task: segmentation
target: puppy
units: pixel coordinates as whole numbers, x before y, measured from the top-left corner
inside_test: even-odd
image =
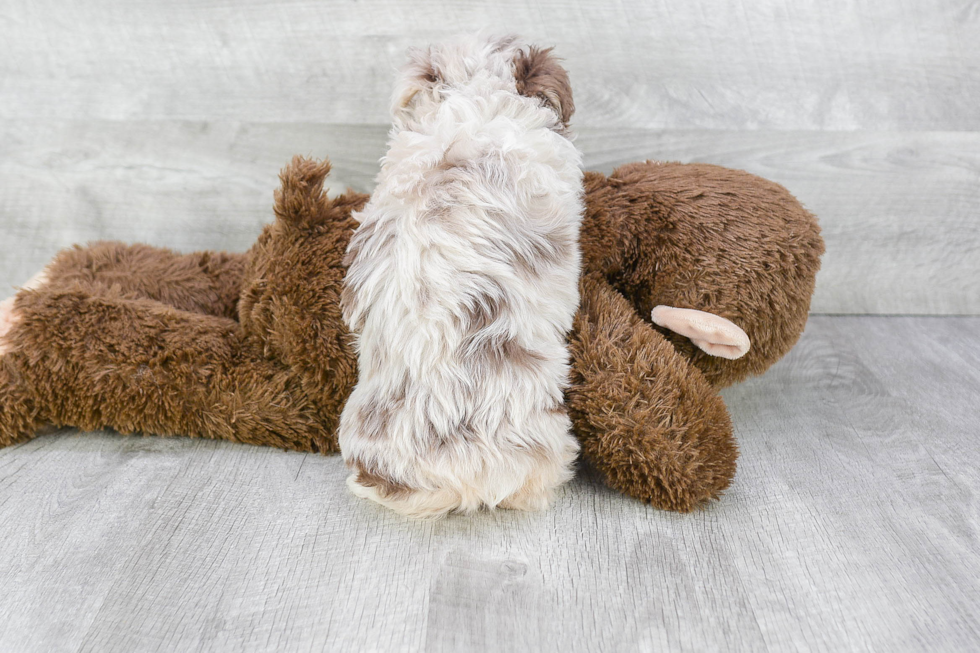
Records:
[[[345,461],[353,472],[347,481],[352,492],[412,517],[437,517],[452,511],[469,512],[483,507],[540,510],[549,506],[554,489],[572,476],[571,466],[578,450],[562,400],[569,366],[565,339],[577,307],[580,264],[578,233],[583,210],[581,156],[569,139],[568,121],[574,109],[567,75],[549,51],[528,46],[516,37],[495,38],[473,37],[410,52],[410,61],[398,78],[392,106],[393,126],[376,188],[364,211],[356,216],[360,224],[349,245],[342,309],[357,342],[360,378],[341,415],[339,439]]]

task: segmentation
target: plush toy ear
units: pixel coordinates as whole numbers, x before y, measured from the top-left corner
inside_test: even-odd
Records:
[[[522,95],[539,99],[556,113],[563,127],[567,127],[574,110],[574,106],[571,88],[567,73],[559,63],[559,59],[552,54],[552,48],[542,49],[532,46],[526,50],[519,50],[513,60],[514,74],[518,92]]]
[[[692,309],[677,308],[660,305],[653,309],[651,317],[654,323],[688,338],[703,351],[711,355],[731,360],[739,359],[750,350],[750,341],[746,332],[730,321],[714,314]]]
[[[441,80],[433,64],[430,49],[410,48],[408,52],[408,62],[402,69],[397,81],[391,107],[392,116],[396,116],[405,111],[411,111],[413,101],[418,93],[429,90]]]

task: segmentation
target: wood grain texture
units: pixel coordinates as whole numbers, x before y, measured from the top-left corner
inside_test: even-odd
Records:
[[[378,0],[315,2],[307,0],[162,2],[158,0],[13,0],[0,13],[0,118],[181,119],[386,124],[392,77],[408,46],[479,28],[522,33],[532,40],[557,46],[572,75],[580,126],[689,129],[976,130],[980,125],[980,77],[975,73],[980,57],[980,10],[974,0],[922,0],[915,3],[763,0],[723,3],[701,0],[658,2],[483,0],[472,2]]]
[[[385,126],[154,121],[8,121],[0,126],[0,227],[0,289],[26,281],[60,249],[76,242],[104,239],[144,242],[185,251],[197,249],[247,250],[271,215],[271,199],[278,170],[296,153],[330,157],[335,167],[329,182],[335,192],[349,186],[369,192],[385,147]],[[581,128],[577,142],[589,168],[610,172],[616,165],[645,158],[708,162],[744,169],[784,184],[820,219],[828,246],[812,307],[818,313],[980,314],[980,133],[880,132],[665,131]]]
[[[554,509],[544,514],[497,513],[415,524],[347,494],[340,459],[213,442],[63,433],[0,451],[0,651],[309,651],[313,650],[498,651],[813,650],[972,651],[980,637],[980,505],[980,318],[813,317],[800,344],[766,375],[725,391],[743,454],[735,483],[722,500],[691,516],[657,512],[607,490],[586,470],[562,492]]]
[[[77,242],[105,239],[150,243],[186,251],[205,249],[244,251],[255,241],[263,224],[272,221],[272,193],[278,186],[277,173],[296,154],[323,156],[338,152],[328,184],[335,193],[349,185],[369,191],[384,150],[386,127],[278,125],[197,122],[15,121],[0,126],[0,227],[4,236],[0,244],[0,288],[25,281],[24,274],[47,261],[56,251]]]

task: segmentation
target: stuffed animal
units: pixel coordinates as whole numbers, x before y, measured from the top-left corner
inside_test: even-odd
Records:
[[[275,220],[245,255],[209,252],[182,254],[147,246],[102,242],[61,251],[36,279],[0,307],[0,446],[28,440],[46,425],[210,438],[310,452],[337,452],[337,419],[356,378],[356,357],[339,311],[345,252],[356,223],[350,213],[363,207],[369,196],[350,192],[329,199],[322,189],[330,164],[297,157],[282,173],[275,201]],[[783,187],[746,173],[708,165],[645,162],[622,166],[610,176],[586,172],[582,251],[581,302],[571,338],[572,376],[566,399],[583,454],[611,487],[662,509],[688,511],[717,496],[730,484],[736,469],[737,448],[719,388],[764,371],[790,349],[803,331],[823,245],[816,221]]]

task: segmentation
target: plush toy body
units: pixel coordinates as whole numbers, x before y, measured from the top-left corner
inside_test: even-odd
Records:
[[[356,224],[350,214],[365,205],[369,196],[351,193],[328,199],[321,188],[330,165],[297,158],[283,171],[275,207],[276,218],[247,254],[204,253],[182,254],[147,246],[101,243],[61,251],[32,286],[0,306],[0,446],[31,438],[45,425],[212,438],[312,452],[337,452],[336,430],[341,409],[356,379],[356,359],[339,311],[345,251]],[[706,165],[646,163],[625,165],[609,176],[586,173],[586,213],[581,232],[583,263],[580,306],[571,340],[572,384],[566,399],[583,452],[612,487],[663,509],[687,511],[718,495],[732,482],[737,454],[730,421],[718,388],[762,372],[790,349],[803,330],[823,245],[815,219],[782,187],[742,172]],[[702,311],[737,325],[752,343],[747,353],[736,360],[708,355],[701,348],[742,346],[721,328],[718,343],[712,343],[713,324],[679,308]],[[654,319],[688,336],[654,324]]]

